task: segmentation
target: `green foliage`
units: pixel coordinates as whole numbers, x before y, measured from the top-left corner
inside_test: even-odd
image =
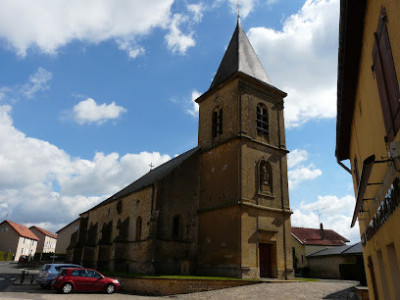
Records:
[[[14,253],[10,252],[8,252],[6,260],[9,261],[11,261],[14,255]]]
[[[5,253],[2,251],[0,251],[0,261],[4,261]]]

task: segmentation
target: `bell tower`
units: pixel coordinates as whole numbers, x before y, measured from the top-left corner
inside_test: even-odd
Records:
[[[248,278],[271,277],[285,279],[293,277],[292,260],[289,244],[291,233],[288,187],[284,120],[283,115],[283,100],[287,94],[273,86],[245,33],[238,19],[236,28],[209,90],[199,97],[196,101],[199,105],[199,125],[198,142],[201,149],[199,207],[198,216],[199,220],[197,270],[199,274],[221,275]]]

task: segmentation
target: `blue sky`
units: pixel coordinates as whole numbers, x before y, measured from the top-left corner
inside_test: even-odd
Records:
[[[3,0],[0,5],[0,220],[5,218],[28,225],[34,224],[55,232],[83,212],[147,172],[151,163],[156,166],[197,145],[198,109],[192,100],[208,89],[236,25],[237,0],[195,1],[169,0],[73,1],[61,0],[56,3],[48,0],[30,1]],[[325,227],[334,229],[354,242],[358,241],[358,228],[349,229],[354,205],[354,197],[351,176],[338,166],[334,157],[336,116],[336,83],[339,0],[239,0],[242,25],[274,85],[288,93],[285,103],[285,117],[287,146],[290,151],[289,160],[290,201],[294,213],[291,221],[294,226],[317,227],[321,220]]]

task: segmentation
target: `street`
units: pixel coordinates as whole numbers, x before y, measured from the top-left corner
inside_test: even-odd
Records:
[[[352,289],[352,287],[358,283],[354,281],[333,280],[307,281],[303,281],[283,283],[263,283],[245,286],[189,294],[175,295],[160,297],[155,297],[118,293],[110,295],[99,293],[75,293],[67,295],[60,294],[50,289],[43,290],[36,284],[30,284],[32,277],[38,271],[34,270],[29,270],[29,274],[25,279],[24,284],[20,284],[23,269],[19,269],[17,264],[0,262],[0,299],[42,299],[46,300],[57,299],[94,299],[98,300],[103,299],[158,299],[162,298],[185,299],[255,299],[259,300],[264,299],[278,300],[299,299],[313,300],[314,299],[346,299],[348,300],[357,299]]]

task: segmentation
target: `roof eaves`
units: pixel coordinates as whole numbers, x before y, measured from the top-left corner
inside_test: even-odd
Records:
[[[337,95],[337,112],[336,135],[336,144],[335,155],[339,162],[349,158],[349,150],[351,127],[353,115],[355,96],[360,62],[364,25],[364,19],[366,8],[366,4],[367,0],[341,0],[340,7],[339,39],[338,60]]]

